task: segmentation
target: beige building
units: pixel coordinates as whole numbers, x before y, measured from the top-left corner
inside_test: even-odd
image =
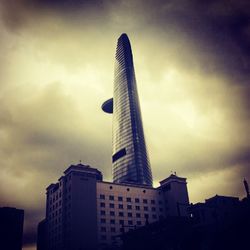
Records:
[[[189,204],[186,179],[173,175],[160,182],[160,186],[156,188],[141,185],[129,184],[121,184],[103,181],[101,172],[96,169],[80,164],[70,166],[56,184],[51,184],[47,189],[47,200],[46,213],[48,250],[67,249],[76,250],[101,249],[108,245],[115,245],[120,243],[119,236],[123,233],[136,228],[156,221],[167,216],[187,216],[186,208]]]

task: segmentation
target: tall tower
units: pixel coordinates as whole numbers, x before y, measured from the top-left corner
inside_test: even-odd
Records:
[[[118,40],[116,51],[115,60],[114,90],[113,95],[115,96],[102,104],[102,110],[108,113],[113,113],[113,123],[112,134],[113,154],[112,158],[113,172],[113,180],[117,183],[131,183],[152,186],[152,175],[149,160],[147,154],[141,117],[141,114],[134,69],[132,52],[130,42],[128,37],[126,34],[122,34]]]

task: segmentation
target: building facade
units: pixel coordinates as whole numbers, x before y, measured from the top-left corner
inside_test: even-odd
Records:
[[[0,208],[0,249],[21,250],[22,248],[23,227],[24,217],[24,210],[14,208],[10,207],[4,207]]]
[[[112,246],[119,245],[121,235],[128,231],[157,221],[168,216],[187,216],[186,209],[189,203],[187,188],[186,183],[186,179],[173,175],[162,181],[160,186],[156,188],[150,187],[146,185],[124,184],[103,181],[101,172],[96,169],[80,164],[76,165],[72,165],[65,171],[63,176],[55,184],[51,184],[47,189],[47,207],[46,215],[48,247],[49,250],[64,250],[68,249],[75,250],[87,250],[102,249],[108,246]],[[180,212],[179,204],[183,205]]]
[[[131,46],[128,36],[126,34],[122,34],[118,40],[115,58],[115,73],[113,98],[105,102],[102,107],[105,112],[109,113],[113,113],[113,126],[112,130],[113,144],[113,154],[112,158],[113,172],[113,179],[115,183],[132,183],[152,186],[152,174],[144,137],[139,100],[137,89]]]

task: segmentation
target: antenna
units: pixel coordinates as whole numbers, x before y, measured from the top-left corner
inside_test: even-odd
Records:
[[[244,177],[244,181],[243,181],[245,189],[247,196],[247,198],[250,198],[249,188],[248,183]]]

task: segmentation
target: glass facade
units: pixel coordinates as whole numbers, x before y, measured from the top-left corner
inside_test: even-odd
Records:
[[[127,34],[123,34],[119,37],[116,50],[115,63],[114,90],[113,100],[111,99],[104,103],[103,110],[109,113],[113,112],[113,154],[112,158],[113,166],[113,176],[114,182],[121,183],[134,183],[152,186],[152,174],[146,148],[142,123],[141,114],[135,76],[131,46]]]

